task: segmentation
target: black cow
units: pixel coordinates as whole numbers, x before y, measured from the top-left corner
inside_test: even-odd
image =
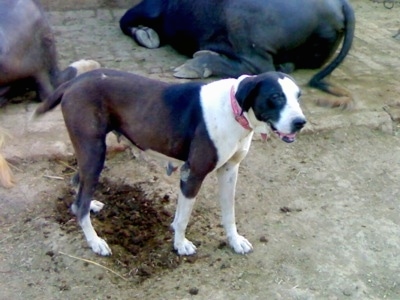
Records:
[[[40,4],[37,0],[0,0],[0,104],[4,104],[6,99],[13,87],[20,88],[33,81],[34,88],[37,92],[38,101],[44,99],[52,93],[53,89],[61,83],[76,76],[80,72],[84,72],[83,68],[91,69],[100,67],[98,63],[93,61],[82,61],[74,63],[61,72],[58,67],[56,50],[54,37],[46,15]]]
[[[272,70],[277,70],[289,73],[295,69],[310,69],[321,68],[334,54],[339,45],[343,41],[339,54],[310,80],[309,85],[338,96],[346,95],[345,91],[335,87],[322,80],[327,76],[342,62],[350,50],[354,36],[355,20],[354,12],[348,0],[178,0],[144,0],[126,12],[120,20],[120,27],[125,34],[132,37],[138,44],[148,48],[154,48],[164,44],[170,44],[178,51],[193,58],[175,70],[175,76],[185,78],[204,78],[212,75],[222,77],[237,77],[243,74],[257,74]]]

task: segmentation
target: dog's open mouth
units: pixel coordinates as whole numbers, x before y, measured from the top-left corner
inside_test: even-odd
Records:
[[[286,134],[283,133],[279,131],[271,124],[270,125],[270,126],[273,132],[283,141],[287,143],[291,143],[295,141],[296,137],[296,133]]]

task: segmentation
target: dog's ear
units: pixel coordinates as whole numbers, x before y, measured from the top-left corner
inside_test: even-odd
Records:
[[[243,111],[247,112],[253,105],[256,97],[258,93],[259,85],[259,81],[257,80],[253,77],[248,77],[241,81],[238,86],[235,96],[239,104]]]

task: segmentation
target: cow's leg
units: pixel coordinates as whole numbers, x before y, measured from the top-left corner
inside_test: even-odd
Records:
[[[182,65],[176,68],[175,71],[174,76],[180,78],[204,78],[212,76],[225,77],[238,77],[244,74],[252,75],[274,70],[275,69],[273,65],[272,60],[267,57],[261,58],[258,56],[248,57],[244,54],[240,59],[232,59],[213,51],[203,50],[195,53],[192,59],[188,60]]]
[[[227,57],[215,52],[211,51],[200,51],[195,53],[194,57],[175,69],[174,76],[180,78],[205,78],[209,77],[213,75],[223,77],[237,77],[243,74],[250,73],[238,60],[232,60]]]
[[[276,70],[284,73],[289,74],[293,72],[296,68],[295,64],[290,62],[286,62],[288,63],[279,64],[281,65],[276,66]]]
[[[6,104],[7,102],[6,94],[10,91],[10,86],[1,86],[0,89],[0,107]]]
[[[159,28],[160,20],[164,7],[165,1],[161,0],[147,0],[141,2],[130,9],[120,18],[120,28],[124,34],[131,37],[140,45],[147,48],[157,48],[160,44],[160,33],[157,33],[157,28]]]
[[[10,86],[0,86],[0,97],[4,96],[8,91],[9,93],[10,87]]]

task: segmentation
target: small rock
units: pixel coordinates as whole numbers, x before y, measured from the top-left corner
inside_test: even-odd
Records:
[[[197,295],[199,291],[199,289],[194,287],[192,288],[190,288],[189,293],[192,295]]]
[[[342,291],[343,295],[348,296],[352,296],[353,292],[352,292],[351,288],[347,288]]]

